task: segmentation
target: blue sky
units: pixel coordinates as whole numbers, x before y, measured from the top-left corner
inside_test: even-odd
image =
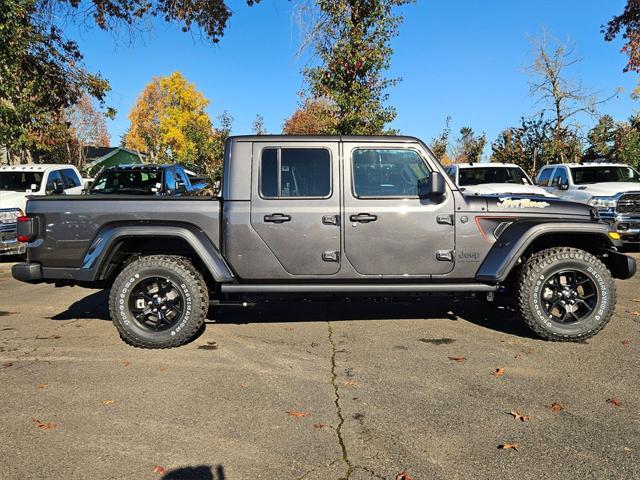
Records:
[[[454,132],[465,125],[486,133],[491,142],[504,127],[517,124],[521,115],[534,113],[537,108],[528,93],[526,68],[531,59],[528,37],[539,33],[543,27],[561,40],[569,37],[576,43],[578,56],[584,60],[570,71],[589,88],[608,94],[620,86],[626,91],[600,109],[621,120],[627,117],[639,106],[628,96],[635,86],[637,75],[621,73],[626,59],[620,52],[621,43],[604,43],[599,27],[622,10],[626,0],[539,0],[533,1],[497,0],[485,1],[469,0],[449,1],[419,0],[399,10],[405,19],[398,36],[393,42],[394,54],[389,76],[404,79],[390,93],[390,101],[397,109],[398,116],[392,125],[404,134],[414,135],[428,141],[442,130],[447,115],[451,115]],[[229,4],[234,12],[225,35],[218,45],[212,45],[157,21],[151,32],[137,37],[131,43],[124,33],[106,33],[93,28],[79,32],[72,28],[67,32],[79,41],[88,67],[103,74],[112,85],[107,104],[118,109],[118,116],[108,124],[113,144],[117,144],[128,125],[127,115],[141,89],[154,76],[180,71],[211,101],[208,111],[214,120],[226,108],[234,117],[233,134],[251,133],[251,125],[257,113],[263,115],[269,133],[280,133],[283,121],[297,107],[297,93],[304,85],[300,71],[310,59],[296,57],[299,37],[294,12],[296,1],[267,0],[248,8],[243,1],[233,0]],[[588,128],[593,122],[585,117],[582,121]]]

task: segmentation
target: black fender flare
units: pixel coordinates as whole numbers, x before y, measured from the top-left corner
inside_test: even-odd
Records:
[[[622,246],[622,241],[615,241],[609,236],[610,228],[607,224],[594,222],[549,221],[532,220],[515,222],[506,229],[492,247],[477,271],[475,277],[477,281],[482,282],[497,283],[505,281],[510,273],[526,250],[534,241],[546,235],[563,234],[573,237],[577,235],[583,235],[590,236],[599,241],[607,248]]]
[[[187,242],[193,249],[196,254],[206,267],[216,282],[225,283],[234,281],[234,275],[216,247],[204,232],[191,224],[151,225],[124,225],[112,224],[106,226],[99,231],[84,256],[82,265],[80,278],[87,281],[102,280],[101,276],[114,251],[114,247],[122,240],[132,238],[138,238],[142,239],[146,237],[163,238],[179,238]]]

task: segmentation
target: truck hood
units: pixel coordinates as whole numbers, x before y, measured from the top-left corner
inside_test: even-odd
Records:
[[[513,195],[488,195],[483,197],[487,200],[487,211],[494,213],[508,213],[512,214],[516,212],[531,214],[533,213],[542,215],[569,216],[575,217],[576,216],[591,218],[593,208],[583,203],[567,201],[556,197],[548,197]]]
[[[25,209],[27,200],[27,195],[32,195],[24,192],[5,191],[3,189],[0,193],[0,208],[4,209],[9,208],[20,208],[24,213]]]
[[[465,187],[463,193],[467,195],[481,195],[490,194],[513,195],[543,196],[550,197],[555,197],[555,195],[550,194],[542,188],[537,186],[520,184],[492,183],[486,184],[476,185]]]
[[[604,182],[602,183],[584,185],[580,185],[577,187],[587,187],[582,189],[593,196],[613,196],[619,193],[622,193],[634,191],[640,191],[640,182]]]

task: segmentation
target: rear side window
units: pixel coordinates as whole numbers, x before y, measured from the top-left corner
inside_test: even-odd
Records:
[[[260,170],[260,187],[261,195],[266,198],[325,198],[331,195],[331,160],[329,151],[325,149],[299,148],[267,148],[262,151]]]
[[[81,182],[78,176],[73,169],[64,169],[60,171],[65,183],[67,188],[72,188],[80,186]]]
[[[553,168],[545,168],[547,169],[543,169],[538,178],[537,182],[539,186],[545,187],[549,186],[549,182]]]
[[[352,154],[353,194],[359,198],[373,197],[377,198],[392,197],[416,197],[418,192],[418,183],[426,181],[429,177],[430,173],[422,159],[416,151],[405,149],[355,149]]]

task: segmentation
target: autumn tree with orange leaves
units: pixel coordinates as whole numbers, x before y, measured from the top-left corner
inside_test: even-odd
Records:
[[[123,139],[123,146],[147,153],[152,162],[179,163],[199,170],[203,173],[212,177],[218,172],[222,159],[223,144],[231,125],[222,127],[225,133],[214,128],[206,109],[210,102],[180,72],[175,72],[168,76],[154,78],[144,88],[129,115],[131,124]]]
[[[283,133],[293,135],[330,135],[338,133],[338,120],[336,108],[326,99],[307,98],[302,104],[284,123],[283,128]]]

